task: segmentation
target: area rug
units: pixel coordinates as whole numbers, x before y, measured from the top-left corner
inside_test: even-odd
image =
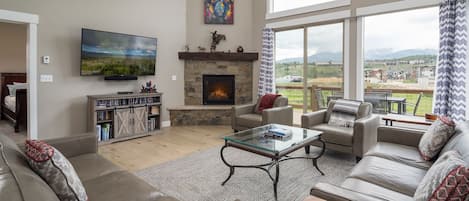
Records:
[[[221,182],[225,180],[229,173],[229,169],[220,159],[220,147],[219,147],[195,153],[189,156],[173,161],[151,167],[137,172],[136,174],[154,186],[166,195],[172,196],[182,201],[274,201],[273,184],[266,173],[260,170],[254,169],[236,169],[235,173],[225,186],[221,186]],[[326,182],[339,185],[344,180],[355,164],[355,160],[352,156],[335,152],[327,151],[323,157],[318,160],[319,167],[327,175],[323,176],[314,168],[311,160],[299,159],[285,161],[280,164],[280,174],[278,188],[278,201],[301,201],[308,195],[311,188],[316,182]],[[270,161],[270,159],[233,148],[226,148],[224,154],[229,163],[244,164],[260,164]],[[302,156],[306,155],[303,148],[291,154],[291,156]],[[319,150],[312,149],[312,153]],[[272,171],[276,171],[274,167]]]

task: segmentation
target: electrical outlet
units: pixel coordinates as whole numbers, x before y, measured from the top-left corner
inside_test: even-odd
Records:
[[[177,76],[176,75],[172,75],[171,79],[174,81],[176,81],[177,80]]]
[[[41,75],[40,76],[40,82],[53,82],[53,75],[43,74]]]

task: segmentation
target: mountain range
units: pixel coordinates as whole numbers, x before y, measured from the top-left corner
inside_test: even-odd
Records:
[[[437,55],[438,51],[434,49],[409,49],[397,51],[393,51],[392,49],[374,49],[366,52],[365,57],[366,55],[366,60],[386,60],[397,59],[411,56],[426,55]],[[308,61],[313,62],[327,62],[331,61],[335,63],[339,63],[342,62],[342,53],[338,52],[323,52],[308,56]],[[283,59],[276,62],[278,63],[302,63],[304,59],[300,57],[298,58],[291,58]]]

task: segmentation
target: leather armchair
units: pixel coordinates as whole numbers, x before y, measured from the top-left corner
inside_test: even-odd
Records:
[[[281,96],[275,100],[273,108],[263,110],[262,113],[257,113],[257,106],[261,100],[254,104],[250,104],[232,107],[232,126],[233,130],[237,131],[244,130],[272,123],[292,126],[293,122],[293,108],[288,105],[288,98]]]
[[[377,130],[379,126],[379,116],[372,114],[372,104],[364,102],[359,109],[358,116],[353,128],[349,128],[333,126],[328,125],[328,123],[335,101],[330,101],[327,109],[314,112],[302,115],[302,127],[304,128],[323,131],[322,139],[324,140],[328,149],[342,152],[351,153],[357,157],[357,161],[362,158],[365,153],[373,146],[377,143]],[[309,153],[309,147],[306,147],[306,152]],[[312,145],[320,146],[320,144],[318,143]]]

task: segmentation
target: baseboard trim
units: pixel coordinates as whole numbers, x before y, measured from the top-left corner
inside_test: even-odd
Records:
[[[171,125],[171,121],[162,121],[161,125],[163,129],[165,127],[170,127]]]

